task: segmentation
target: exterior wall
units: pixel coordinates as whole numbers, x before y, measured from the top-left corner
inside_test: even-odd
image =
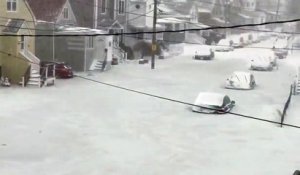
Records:
[[[21,81],[21,78],[25,73],[29,65],[29,63],[27,59],[23,57],[20,53],[20,45],[19,41],[22,39],[19,37],[10,37],[0,36],[0,45],[1,51],[8,52],[11,56],[0,54],[0,58],[2,63],[2,75],[8,77],[12,83],[17,83]],[[16,12],[8,12],[6,8],[6,1],[2,0],[4,1],[0,1],[0,15],[3,19],[8,18],[6,19],[15,18],[23,19],[26,21],[26,25],[23,25],[22,28],[30,28],[34,29],[36,24],[32,21],[35,21],[33,14],[28,5],[24,0],[17,0],[17,8]],[[34,54],[35,52],[35,41],[34,37],[24,37],[27,42],[25,47]],[[34,35],[36,31],[32,30],[20,29],[18,35],[26,34],[30,34]],[[7,21],[5,20],[0,20],[0,25],[5,25]]]
[[[5,45],[1,47],[1,50],[11,54],[11,56],[0,54],[3,56],[2,59],[2,75],[9,78],[11,82],[15,84],[21,81],[21,77],[23,76],[27,69],[29,65],[27,60],[23,58],[18,53],[18,48],[16,47],[18,44],[19,37],[14,37],[2,36],[1,39]],[[11,46],[16,46],[14,47],[9,47]]]
[[[115,8],[113,9],[117,9],[115,11],[115,16],[116,16],[115,20],[117,20],[120,24],[124,26],[126,25],[126,21],[128,13],[126,12],[129,12],[127,8],[128,8],[128,0],[125,0],[125,6],[124,4],[125,8],[124,6],[124,12],[123,14],[119,14],[118,11],[118,5],[117,5],[119,2],[119,0],[115,0]],[[136,12],[131,12],[134,13]],[[109,0],[111,1],[113,0]]]
[[[49,61],[55,59],[54,53],[53,50],[53,40],[56,40],[52,37],[46,36],[45,37],[39,36],[40,37],[35,37],[36,47],[36,51],[35,53],[38,58],[42,61]],[[37,35],[51,35],[53,34],[51,30],[53,30],[54,24],[46,23],[37,23],[36,29],[38,29],[36,32]]]
[[[99,6],[98,13],[98,26],[100,26],[100,28],[104,28],[109,27],[103,20],[110,21],[112,22],[116,20],[122,25],[126,25],[126,21],[128,13],[128,0],[125,0],[125,5],[124,12],[123,14],[119,14],[118,10],[118,6],[119,0],[106,0],[106,7],[105,5],[106,12],[104,13],[103,14],[101,10],[102,6],[102,0],[98,0],[98,8]]]
[[[15,12],[7,12],[6,6],[6,2],[7,1],[4,0],[0,1],[0,14],[1,18],[12,18],[25,19],[23,20],[27,21],[27,27],[30,28],[34,29],[35,27],[35,23],[32,21],[36,21],[35,20],[34,16],[27,3],[23,0],[17,0],[17,11]],[[32,37],[28,39],[28,44],[30,45],[29,50],[33,53],[35,53],[35,45],[34,38],[33,40]],[[26,30],[27,33],[30,34],[34,35],[36,31],[32,30]],[[2,20],[0,22],[1,25],[5,25],[6,23],[6,21]]]
[[[85,48],[88,40],[88,37],[60,37],[55,40],[56,58],[57,61],[65,62],[66,63],[72,67],[75,71],[84,71],[89,70],[94,60],[99,60],[104,61],[105,57],[105,53],[104,50],[106,47],[108,51],[107,54],[107,61],[111,63],[112,57],[112,36],[95,36],[97,37],[93,37],[94,44],[94,48]]]
[[[77,24],[76,19],[71,6],[68,0],[67,2],[66,0],[66,4],[65,4],[61,13],[57,19],[56,24],[61,25],[69,25],[76,26]],[[64,8],[68,8],[68,18],[66,18],[68,19],[64,18]],[[90,20],[92,20],[91,18]]]
[[[55,51],[56,60],[62,62],[64,62],[71,66],[75,71],[83,71],[84,69],[84,41],[85,37],[57,37],[55,40]]]
[[[135,26],[147,26],[152,27],[153,23],[153,13],[150,12],[154,10],[153,0],[147,0],[149,1],[142,0],[140,1],[130,1],[128,5],[128,11],[133,11],[133,13],[129,13],[128,16],[128,20],[130,25]],[[146,16],[144,16],[142,15],[146,14]]]
[[[247,10],[251,11],[255,11],[256,9],[256,0],[244,0],[244,8]]]
[[[134,15],[133,13],[128,14],[128,24],[134,26],[141,26],[146,25],[146,17],[144,16],[139,16],[142,14],[146,14],[146,4],[145,2],[131,1],[128,7],[128,11],[134,11]]]

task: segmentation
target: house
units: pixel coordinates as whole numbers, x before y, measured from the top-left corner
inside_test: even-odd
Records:
[[[54,35],[59,36],[55,39],[56,61],[64,62],[71,66],[75,71],[103,70],[101,68],[110,68],[113,56],[113,46],[112,44],[113,40],[113,36],[104,36],[100,34],[107,34],[107,32],[102,30],[86,28],[78,27],[63,27],[56,31]],[[75,35],[81,35],[79,36],[73,36]]]
[[[27,0],[30,7],[36,18],[36,28],[38,29],[36,32],[37,35],[53,35],[56,29],[62,26],[68,25],[69,26],[77,26],[78,24],[75,14],[73,10],[71,2],[78,2],[78,0],[74,1],[66,0]],[[51,37],[47,36],[43,37],[39,36],[41,37],[36,37],[36,55],[43,61],[54,60],[56,56],[55,57],[55,52],[54,47],[55,37]]]
[[[0,37],[0,49],[1,53],[0,56],[1,72],[2,76],[10,78],[11,83],[16,84],[22,81],[23,85],[25,85],[25,83],[37,85],[41,86],[40,75],[40,59],[35,56],[35,38],[27,36],[25,35],[35,35],[35,17],[27,1],[25,0],[8,0],[4,1],[0,1],[0,14],[1,18],[0,23],[2,27],[0,31],[1,35],[5,35]],[[15,36],[4,36],[6,35],[17,35]]]
[[[204,28],[209,27],[209,26],[199,23],[199,18],[198,7],[197,3],[186,3],[186,2],[173,4],[169,3],[171,2],[167,3],[163,3],[159,4],[158,9],[158,21],[160,24],[164,24],[164,27],[168,30],[182,30],[187,29]],[[166,33],[164,34],[164,38],[165,42],[171,41],[172,43],[175,39],[175,42],[189,42],[198,43],[202,44],[205,43],[205,39],[203,37],[203,31],[186,31],[188,32],[170,33]]]
[[[198,12],[198,19],[199,23],[202,23],[208,26],[214,27],[217,26],[224,26],[229,25],[229,21],[226,15],[226,7],[223,0],[215,0],[211,2],[198,2],[198,7],[199,5]],[[220,39],[224,38],[225,36],[226,30],[222,29],[213,29],[211,30],[204,31],[203,30],[202,35],[205,39],[205,43],[208,44],[218,43]]]
[[[98,25],[97,11],[100,10],[98,5],[93,3],[99,1],[89,0],[29,0],[30,4],[37,19],[38,33],[40,35],[47,35],[44,37],[39,37],[36,39],[37,47],[37,53],[44,61],[60,61],[68,63],[76,71],[80,71],[97,70],[97,66],[101,66],[105,59],[109,66],[113,57],[120,56],[123,52],[118,55],[113,52],[112,36],[88,36],[91,35],[103,34],[107,31],[92,29],[91,28],[99,27]],[[68,36],[70,35],[82,35],[80,36]],[[63,35],[65,36],[58,36]]]
[[[132,13],[128,13],[127,22],[127,32],[132,33],[139,33],[135,35],[129,35],[125,36],[125,42],[124,44],[131,49],[133,53],[132,57],[135,58],[139,58],[142,53],[148,56],[150,56],[152,52],[151,50],[152,34],[150,33],[142,33],[145,32],[152,32],[153,28],[154,2],[153,0],[129,0],[128,3],[128,10]],[[157,43],[161,46],[164,34],[162,33],[157,33],[156,36]],[[156,25],[156,30],[159,31],[164,30],[163,26],[159,24]]]
[[[98,4],[95,6],[99,7],[97,11],[97,28],[102,30],[106,30],[110,33],[121,33],[125,31],[127,23],[128,1],[129,0],[95,0]],[[115,45],[122,43],[123,43],[123,36],[116,36],[115,35],[114,40]]]
[[[257,0],[240,0],[241,8],[240,14],[239,12],[238,15],[241,19],[240,22],[244,21],[244,24],[257,24],[266,22],[266,18],[267,16],[264,12],[260,11],[257,11]],[[257,29],[265,29],[265,26],[256,26]]]

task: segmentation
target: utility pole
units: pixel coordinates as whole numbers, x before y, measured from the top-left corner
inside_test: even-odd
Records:
[[[225,23],[226,27],[228,27],[230,24],[229,25],[230,21],[229,22],[231,11],[230,12],[231,8],[230,10],[231,7],[231,0],[226,0],[225,3],[225,12],[226,10],[225,14],[226,12],[225,17]],[[230,32],[229,28],[225,28],[227,29],[225,30],[226,32],[226,39],[229,35],[229,30]]]
[[[277,8],[276,12],[275,21],[278,21],[279,12],[280,4],[280,0],[278,0],[277,3]],[[275,24],[275,29],[276,29],[278,25]]]
[[[97,29],[98,21],[98,0],[94,0],[94,19],[93,28],[96,29]]]
[[[277,7],[275,21],[279,20],[278,19],[279,12],[280,4],[280,0],[278,0],[277,3]]]
[[[151,65],[151,69],[155,69],[155,54],[157,50],[156,35],[156,31],[157,15],[157,0],[154,0],[154,9],[153,24],[152,42],[152,52]]]

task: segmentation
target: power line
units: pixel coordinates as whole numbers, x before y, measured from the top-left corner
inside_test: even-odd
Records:
[[[88,81],[100,84],[111,87],[131,92],[138,94],[155,98],[167,101],[185,105],[196,107],[199,107],[207,109],[213,109],[207,107],[201,106],[186,102],[178,100],[160,96],[148,93],[127,88],[120,86],[114,85],[112,84],[99,81],[84,77],[79,75],[75,75],[75,76]],[[229,114],[244,118],[251,119],[264,122],[276,124],[290,127],[300,129],[300,126],[288,124],[283,123],[265,119],[263,119],[247,115],[231,112],[227,112],[227,114]],[[214,108],[213,110],[215,110]]]
[[[242,28],[238,28],[238,30],[252,31],[263,32],[277,33],[282,34],[300,34],[300,33],[294,32],[282,32],[267,30],[256,29]],[[23,29],[39,31],[46,31],[53,32],[53,30],[47,29],[30,28],[20,28]],[[197,25],[199,23],[195,23],[187,21],[182,21],[187,24]],[[66,25],[57,24],[53,24],[54,26],[59,27],[65,27]],[[130,21],[134,20],[143,16],[142,14],[142,16],[138,16],[134,18],[127,20],[127,22]],[[12,19],[10,18],[0,16],[0,18],[7,19]],[[170,19],[163,19],[166,20],[171,21],[175,21],[175,18],[174,20]],[[27,22],[39,22],[37,21],[32,21],[24,20]],[[211,25],[207,24],[211,27],[219,27],[217,26]],[[0,25],[0,27],[6,27],[8,26],[3,25]],[[153,12],[153,10],[147,13],[146,14]],[[52,23],[50,22],[44,22],[47,23]],[[46,36],[48,35],[44,35],[42,36]],[[125,24],[124,22],[123,25]],[[15,27],[10,27],[13,28]],[[77,27],[79,27],[78,25]],[[201,29],[200,27],[199,29]]]
[[[216,29],[234,29],[244,27],[246,27],[261,26],[273,24],[282,24],[286,23],[299,22],[300,20],[300,18],[296,18],[298,19],[286,20],[278,21],[274,22],[254,23],[250,24],[246,24],[227,26],[220,26],[201,28],[194,28],[178,30],[164,30],[153,32],[127,32],[108,34],[109,33],[101,34],[87,34],[83,35],[79,34],[69,34],[67,35],[63,34],[59,35],[55,35],[56,37],[63,36],[105,36],[112,35],[116,36],[121,35],[128,35],[145,34],[149,34],[168,33],[176,33],[180,32],[197,31],[202,31]],[[0,36],[33,36],[31,37],[37,36],[41,36],[45,37],[46,36],[53,37],[53,35],[39,35],[27,34],[23,35],[9,34],[0,34]],[[300,33],[290,32],[285,32],[283,33],[290,34],[300,34]],[[23,29],[34,30],[36,29],[30,28],[21,28]],[[7,26],[1,25],[0,26],[4,27],[8,27]],[[10,27],[13,28],[17,28],[21,29],[18,27]]]

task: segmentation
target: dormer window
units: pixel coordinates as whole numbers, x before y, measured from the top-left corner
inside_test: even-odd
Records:
[[[63,13],[63,15],[64,19],[68,19],[69,17],[69,13],[68,8],[64,8]]]
[[[17,0],[7,0],[7,11],[10,12],[15,12],[17,9]]]

